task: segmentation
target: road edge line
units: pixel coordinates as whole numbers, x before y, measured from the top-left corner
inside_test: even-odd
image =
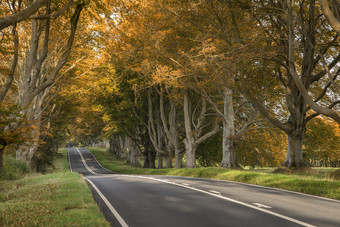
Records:
[[[116,210],[112,205],[102,193],[95,185],[91,180],[85,177],[83,178],[90,183],[92,187],[93,187],[104,202],[108,208],[109,208],[111,212],[119,222],[122,226],[123,227],[128,227],[127,223],[126,223]]]

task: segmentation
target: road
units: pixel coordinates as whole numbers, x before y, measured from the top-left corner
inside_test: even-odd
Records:
[[[335,227],[340,226],[340,201],[282,190],[233,182],[205,179],[184,177],[127,175],[115,174],[101,166],[87,149],[81,148],[69,148],[69,161],[71,171],[78,172],[83,175],[91,189],[95,198],[107,220],[114,226],[134,226],[139,227],[146,226],[150,227],[155,226],[183,226],[188,227],[193,226],[197,227],[204,226],[270,226],[281,227],[294,226],[310,226]]]

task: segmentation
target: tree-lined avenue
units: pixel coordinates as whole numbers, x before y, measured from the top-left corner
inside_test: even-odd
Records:
[[[333,200],[286,191],[232,182],[193,178],[161,176],[142,176],[114,174],[101,166],[87,149],[81,148],[69,148],[69,159],[71,171],[82,173],[88,182],[98,203],[107,219],[115,226],[120,224],[124,226],[115,216],[102,199],[105,198],[128,226],[253,226],[336,226],[340,224],[340,218],[338,214],[340,207],[340,202]]]

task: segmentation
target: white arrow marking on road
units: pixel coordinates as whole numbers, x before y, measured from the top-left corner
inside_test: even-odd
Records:
[[[255,205],[260,208],[265,208],[269,209],[273,207],[271,207],[263,204],[257,203],[252,203]]]

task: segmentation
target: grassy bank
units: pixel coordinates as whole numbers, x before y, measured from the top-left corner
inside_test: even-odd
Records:
[[[273,173],[273,169],[238,170],[229,170],[224,168],[214,167],[205,168],[185,169],[146,169],[133,167],[116,158],[105,149],[99,148],[90,148],[91,151],[97,159],[104,167],[117,173],[126,174],[160,175],[166,175],[183,176],[207,178],[233,181],[259,185],[270,187],[283,189],[331,198],[340,200],[340,180],[331,179],[330,174],[336,170],[335,168],[318,168],[305,171],[281,174]]]
[[[20,179],[14,180],[4,180],[0,181],[0,226],[110,226],[99,210],[86,183],[79,174],[69,172],[66,154],[66,149],[61,149],[61,155],[54,163],[54,167],[49,169],[47,174],[27,174]]]

